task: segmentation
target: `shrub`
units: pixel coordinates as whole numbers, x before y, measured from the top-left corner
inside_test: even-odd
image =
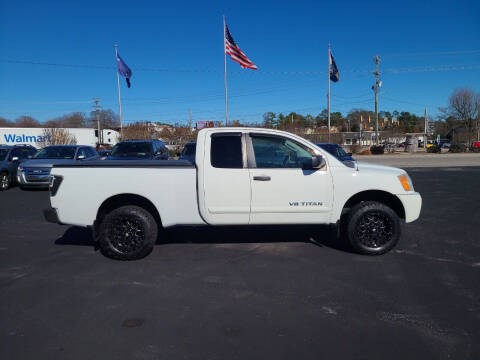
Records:
[[[437,145],[433,145],[435,146],[432,146],[428,148],[427,147],[427,152],[430,153],[441,153],[441,147]]]
[[[377,155],[384,154],[384,147],[379,145],[375,145],[370,147],[370,151],[372,155]]]
[[[471,152],[479,153],[480,151],[480,147],[473,147],[473,145],[470,149]]]
[[[467,151],[467,147],[463,144],[455,144],[450,146],[449,152],[456,153],[466,152]]]

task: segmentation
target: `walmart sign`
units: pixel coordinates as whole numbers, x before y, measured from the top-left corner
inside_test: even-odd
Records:
[[[40,136],[21,134],[11,133],[13,134],[3,134],[4,139],[7,144],[24,143],[42,143],[48,141],[50,141],[51,137],[50,135],[44,136]]]

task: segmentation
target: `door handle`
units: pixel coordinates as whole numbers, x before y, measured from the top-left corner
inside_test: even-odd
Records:
[[[271,177],[269,176],[255,176],[254,175],[253,180],[258,181],[270,181],[271,179]]]

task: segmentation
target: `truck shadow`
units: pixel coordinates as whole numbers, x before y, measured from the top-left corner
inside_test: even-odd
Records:
[[[316,226],[294,226],[278,225],[276,226],[223,226],[219,227],[201,226],[177,226],[160,232],[156,245],[169,244],[218,244],[249,243],[271,243],[300,242],[311,243],[317,246],[323,247],[323,246],[350,253],[352,251],[344,239],[338,238],[335,230],[328,226],[314,225]],[[93,240],[92,232],[89,228],[70,226],[61,237],[55,240],[55,245],[91,246],[97,248],[96,244]]]

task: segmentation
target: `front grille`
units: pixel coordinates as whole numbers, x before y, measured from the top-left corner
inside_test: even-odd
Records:
[[[35,175],[42,176],[49,175],[51,169],[49,168],[26,168],[25,167],[24,172],[27,176]]]

